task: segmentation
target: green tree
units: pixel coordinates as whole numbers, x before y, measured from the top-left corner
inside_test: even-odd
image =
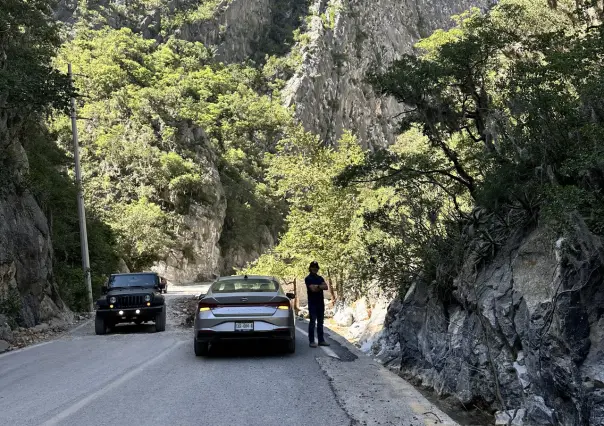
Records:
[[[201,44],[169,38],[159,45],[125,28],[92,30],[79,26],[74,39],[65,45],[56,64],[61,68],[71,61],[77,74],[76,84],[82,96],[79,110],[85,183],[88,204],[116,233],[119,251],[129,264],[141,269],[159,259],[171,248],[179,248],[178,229],[186,225],[184,218],[200,205],[204,211],[219,215],[222,192],[217,185],[223,185],[227,200],[227,213],[221,238],[222,250],[254,248],[267,230],[275,235],[281,227],[281,207],[267,189],[265,183],[266,153],[274,150],[277,142],[291,121],[291,112],[280,105],[277,98],[258,92],[267,85],[261,71],[241,65],[225,65],[213,63],[210,52]],[[63,136],[60,142],[67,150],[69,121],[59,116],[52,128]],[[136,244],[141,228],[151,230],[140,247]],[[123,215],[131,215],[138,227],[124,226]]]
[[[325,147],[315,135],[296,128],[287,137],[280,141],[275,155],[271,158],[268,177],[277,195],[288,201],[290,209],[286,219],[287,231],[281,235],[279,243],[272,252],[260,258],[258,262],[250,267],[247,272],[285,274],[291,277],[304,275],[310,261],[317,260],[335,283],[340,295],[352,295],[352,291],[360,293],[362,281],[358,275],[359,267],[364,260],[364,237],[363,220],[361,214],[364,195],[361,189],[354,187],[341,188],[334,185],[334,178],[347,167],[360,164],[365,156],[354,136],[347,133],[339,140],[338,149]]]
[[[367,212],[367,222],[390,235],[392,240],[369,247],[381,276],[400,270],[397,276],[403,288],[419,279],[426,283],[436,282],[449,289],[463,262],[470,258],[483,261],[493,256],[512,234],[541,221],[557,232],[563,232],[577,215],[587,222],[593,232],[602,233],[603,186],[600,178],[603,164],[601,100],[593,93],[602,93],[602,26],[583,10],[574,10],[574,3],[560,2],[554,10],[546,2],[502,1],[487,14],[474,10],[458,17],[456,27],[448,31],[438,31],[417,45],[419,55],[405,55],[384,73],[371,75],[369,79],[380,93],[393,96],[407,107],[401,122],[404,140],[420,142],[411,150],[407,142],[399,149],[378,152],[361,165],[348,168],[339,178],[340,184],[372,181],[378,187],[391,187],[397,192],[398,201],[393,205]],[[423,137],[419,139],[413,128],[419,128]]]
[[[51,61],[60,43],[57,23],[52,20],[52,0],[4,0],[0,12],[0,103],[3,113],[19,111],[20,118],[26,118],[29,112],[39,112],[50,107],[66,110],[68,104],[70,91],[66,75],[53,69]]]

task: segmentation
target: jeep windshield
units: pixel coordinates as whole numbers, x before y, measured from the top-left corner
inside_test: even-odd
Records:
[[[157,275],[153,274],[130,274],[128,275],[114,275],[109,278],[108,287],[111,288],[123,288],[134,287],[153,288],[158,282]]]

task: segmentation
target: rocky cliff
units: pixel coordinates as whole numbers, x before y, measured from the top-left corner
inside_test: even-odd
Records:
[[[147,38],[162,42],[171,35],[190,41],[200,41],[215,51],[215,60],[227,63],[237,63],[250,60],[261,65],[266,55],[295,56],[297,68],[283,91],[283,104],[295,107],[295,116],[309,130],[319,134],[328,144],[334,144],[345,129],[351,129],[366,148],[393,143],[396,134],[391,118],[400,112],[401,107],[391,100],[378,98],[364,81],[365,75],[374,67],[383,68],[402,54],[410,52],[415,41],[436,29],[450,25],[450,16],[474,6],[487,7],[491,2],[487,0],[440,0],[433,2],[418,0],[399,2],[388,0],[357,1],[243,0],[208,1],[202,4],[188,0],[159,1],[150,8],[145,2],[135,1],[122,3],[105,0],[62,0],[56,13],[57,18],[71,25],[83,18],[93,27],[108,25],[115,28],[127,26]],[[230,273],[233,269],[244,265],[272,246],[277,237],[275,228],[261,231],[262,236],[254,248],[234,246],[220,237],[224,226],[225,211],[219,196],[217,204],[193,208],[186,216],[178,237],[182,247],[170,251],[154,268],[174,281],[191,281],[210,278],[212,274]],[[224,192],[219,177],[211,183],[218,195]],[[178,19],[179,13],[196,9],[187,19]],[[201,136],[190,138],[195,144],[204,140]],[[303,37],[294,37],[295,30]]]
[[[563,425],[604,425],[604,290],[601,285],[604,275],[604,247],[601,240],[578,225],[576,242],[554,239],[543,230],[537,230],[513,242],[486,267],[474,268],[468,259],[466,272],[457,278],[452,296],[445,299],[432,287],[413,286],[402,300],[395,300],[389,307],[384,329],[372,351],[385,363],[416,383],[433,388],[442,397],[453,395],[465,408],[478,407],[497,410],[498,424]]]
[[[307,129],[319,134],[327,143],[335,143],[344,130],[352,130],[366,149],[393,143],[396,133],[393,117],[400,113],[402,107],[391,99],[376,97],[371,87],[364,82],[367,73],[374,69],[383,69],[403,54],[412,52],[414,43],[439,28],[449,28],[452,16],[473,7],[487,8],[492,2],[488,0],[438,0],[434,1],[414,0],[398,1],[392,0],[352,1],[332,0],[328,1],[314,1],[310,9],[309,42],[302,48],[303,63],[296,75],[290,80],[285,92],[285,103],[296,105],[296,115]]]
[[[51,234],[48,220],[33,195],[28,189],[26,178],[28,169],[28,159],[22,144],[21,136],[22,120],[7,112],[0,112],[0,313],[24,326],[30,327],[64,313],[65,307],[58,293],[53,275],[52,248]],[[4,322],[0,317],[0,326],[4,326]],[[7,336],[0,336],[1,340]]]

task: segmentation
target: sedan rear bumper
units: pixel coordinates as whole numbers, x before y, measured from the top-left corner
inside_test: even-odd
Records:
[[[295,338],[294,331],[288,328],[278,329],[268,331],[240,332],[217,332],[210,330],[198,330],[196,333],[195,340],[199,342],[211,342],[221,340],[255,340],[259,339],[278,340],[290,340]]]

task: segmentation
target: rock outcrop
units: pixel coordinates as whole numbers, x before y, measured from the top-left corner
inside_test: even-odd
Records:
[[[449,298],[445,300],[431,287],[413,286],[402,300],[391,303],[380,340],[374,345],[374,354],[392,366],[400,367],[401,375],[432,388],[440,395],[453,395],[466,407],[478,406],[499,410],[496,418],[518,424],[523,416],[525,425],[604,425],[604,290],[602,283],[604,276],[604,248],[601,240],[585,231],[579,231],[579,243],[571,244],[563,240],[557,241],[538,229],[498,255],[494,262],[474,273],[467,272],[456,279],[456,287]]]
[[[213,49],[217,62],[234,63],[250,60],[261,62],[266,54],[284,55],[290,52],[301,52],[301,63],[283,92],[283,103],[295,106],[296,117],[308,130],[318,133],[328,144],[334,144],[345,129],[353,130],[364,147],[371,148],[392,143],[395,138],[392,117],[401,111],[401,106],[392,100],[378,98],[363,80],[371,69],[385,67],[402,54],[411,52],[414,42],[436,29],[450,25],[450,17],[472,6],[487,7],[491,0],[409,0],[398,2],[393,0],[349,1],[338,0],[302,2],[295,0],[225,0],[213,2],[215,9],[191,14],[184,20],[174,19],[178,14],[205,6],[193,0],[162,0],[149,7],[146,2],[136,1],[125,4],[108,0],[81,1],[75,0],[60,0],[55,17],[71,25],[84,16],[91,26],[97,28],[106,25],[117,28],[126,26],[148,38],[161,42],[171,35],[190,41],[199,41]],[[171,251],[153,268],[172,281],[195,281],[209,278],[213,274],[228,273],[254,259],[273,245],[277,238],[274,230],[267,230],[254,248],[219,244],[225,218],[225,210],[221,196],[224,192],[218,177],[208,186],[214,188],[219,200],[212,205],[194,206],[186,216],[179,237],[182,247]],[[294,47],[293,31],[297,29],[304,34]],[[215,169],[214,163],[209,159],[209,169]]]
[[[23,325],[30,327],[47,320],[63,312],[65,307],[62,302],[53,279],[52,258],[52,244],[48,220],[33,196],[27,188],[26,179],[28,167],[27,156],[19,138],[19,120],[7,113],[0,112],[0,309],[3,314]],[[3,333],[5,338],[8,332],[6,329]]]
[[[328,143],[335,144],[344,130],[352,130],[365,148],[378,147],[393,143],[397,132],[393,125],[393,118],[403,110],[393,99],[377,97],[370,86],[364,82],[368,71],[383,69],[405,53],[412,53],[414,44],[420,37],[430,35],[435,29],[451,27],[451,16],[473,7],[485,8],[493,3],[488,0],[438,0],[434,1],[416,0],[376,0],[370,1],[352,0],[348,1],[340,0],[322,1],[316,0],[311,7],[312,18],[308,31],[311,40],[303,49],[303,63],[299,71],[289,82],[285,92],[285,103],[296,105],[296,115],[307,129],[319,135]]]

